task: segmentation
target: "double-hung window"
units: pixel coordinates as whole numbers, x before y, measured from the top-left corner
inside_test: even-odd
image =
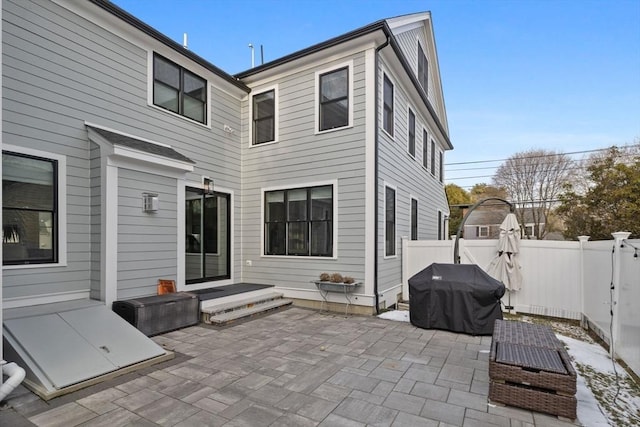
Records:
[[[433,139],[432,139],[430,144],[431,146],[431,159],[430,157],[431,163],[431,173],[435,178],[435,143]]]
[[[385,189],[385,256],[396,256],[396,241],[395,237],[396,231],[396,191],[394,188],[386,186]]]
[[[413,157],[415,157],[415,115],[411,109],[409,109],[409,135],[408,148],[409,154]]]
[[[389,135],[393,136],[394,132],[394,87],[389,78],[384,74],[383,93],[383,128]]]
[[[153,104],[157,106],[201,123],[206,124],[207,105],[207,84],[206,80],[168,60],[158,54],[154,54],[153,63],[153,74],[154,78],[153,93]]]
[[[264,255],[312,256],[325,257],[333,257],[333,185],[319,186],[271,191],[264,192],[264,216],[265,220],[264,229]]]
[[[426,93],[428,90],[428,60],[419,42],[418,44],[418,80]]]
[[[348,126],[349,124],[349,66],[330,71],[319,75],[319,131],[323,131]]]
[[[58,262],[58,161],[14,152],[6,151],[2,153],[3,165],[3,265],[15,265],[53,263]]]
[[[253,135],[252,143],[254,145],[275,141],[275,91],[274,89],[253,96],[252,112],[253,130]]]
[[[411,240],[418,240],[418,200],[412,197],[411,199]]]
[[[443,153],[441,150],[439,153],[439,179],[441,183],[443,182],[444,178],[444,170],[443,157]]]
[[[422,146],[423,162],[423,166],[426,170],[428,167],[428,138],[428,134],[426,130],[427,129],[423,129],[423,142]]]

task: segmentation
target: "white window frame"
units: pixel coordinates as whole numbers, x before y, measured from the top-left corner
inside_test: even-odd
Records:
[[[397,245],[398,239],[398,235],[397,231],[398,225],[398,209],[397,202],[398,196],[397,187],[389,183],[384,182],[383,205],[383,232],[384,254],[384,259],[390,259],[397,258],[398,254],[398,249]],[[387,255],[386,248],[387,236],[386,225],[387,221],[386,208],[386,196],[387,188],[394,190],[394,253],[390,255]]]
[[[314,83],[314,134],[323,134],[337,131],[353,127],[353,118],[354,90],[353,86],[354,78],[354,64],[352,59],[315,72]],[[320,76],[342,68],[347,68],[348,72],[348,124],[345,126],[324,130],[320,130]]]
[[[426,127],[422,127],[422,166],[425,171],[429,172],[428,164],[429,162],[429,133]]]
[[[416,129],[418,128],[417,123],[417,119],[415,111],[408,105],[407,120],[407,151],[410,156],[415,160],[417,156],[416,155],[417,142]],[[411,153],[410,145],[411,139],[411,122],[410,118],[413,113],[413,153]]]
[[[260,257],[267,259],[274,259],[278,258],[283,259],[310,260],[323,260],[338,259],[338,189],[338,179],[323,181],[307,182],[296,184],[265,187],[260,189],[260,252]],[[329,186],[330,184],[333,189],[333,237],[333,256],[329,257],[325,256],[311,256],[289,255],[271,255],[265,254],[265,246],[264,231],[265,217],[264,213],[265,209],[265,193],[274,191],[325,186]]]
[[[481,238],[489,237],[489,226],[477,226],[477,235],[480,239]]]
[[[57,229],[58,239],[57,243],[58,247],[58,253],[57,262],[49,263],[11,265],[1,266],[5,270],[32,269],[67,266],[67,194],[66,190],[67,178],[67,173],[66,156],[49,152],[23,147],[13,145],[4,143],[1,150],[32,156],[49,159],[57,161],[57,212],[58,220]]]
[[[409,220],[410,226],[410,240],[414,240],[412,235],[413,225],[413,214],[412,210],[413,206],[413,201],[416,200],[416,236],[415,240],[419,240],[419,222],[420,204],[418,198],[410,194],[410,198],[409,199],[410,203],[409,216],[410,222]]]
[[[266,87],[262,87],[258,89],[252,89],[252,93],[249,100],[249,120],[250,124],[249,129],[249,148],[255,148],[270,145],[279,142],[279,84]],[[274,140],[272,141],[256,144],[253,143],[254,134],[253,129],[253,97],[273,90],[274,92]]]
[[[391,139],[395,139],[396,129],[395,123],[396,107],[396,90],[394,82],[389,73],[383,72],[382,85],[381,108],[382,119],[380,124],[383,132]],[[385,80],[389,81],[391,85],[393,93],[392,94],[392,118],[391,131],[394,133],[389,133],[389,131],[384,127],[385,107],[384,109],[385,103],[384,97],[385,93]]]
[[[211,129],[211,117],[212,113],[211,92],[211,83],[208,78],[203,77],[203,73],[194,71],[194,68],[185,65],[174,57],[164,52],[151,50],[147,52],[147,102],[148,106],[154,109],[197,125],[206,128]],[[154,89],[154,52],[166,59],[187,70],[206,81],[206,92],[207,96],[206,105],[206,118],[205,123],[199,122],[188,117],[174,112],[156,105],[155,104],[153,99]]]

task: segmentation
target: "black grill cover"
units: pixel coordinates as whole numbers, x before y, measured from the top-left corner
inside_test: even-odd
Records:
[[[503,318],[500,301],[505,292],[505,286],[499,281],[490,276],[478,266],[473,264],[439,264],[433,263],[409,279],[410,311],[410,321],[415,326],[428,329],[441,329],[475,335],[489,335],[493,334],[494,320]]]

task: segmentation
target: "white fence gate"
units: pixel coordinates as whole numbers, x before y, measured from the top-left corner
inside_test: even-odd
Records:
[[[581,320],[602,337],[607,343],[611,343],[611,329],[614,337],[614,350],[631,368],[636,374],[640,374],[640,317],[636,312],[640,303],[640,257],[634,257],[640,250],[640,241],[624,241],[625,235],[616,233],[616,240],[590,242],[585,239],[581,241],[551,241],[521,240],[519,258],[522,267],[523,283],[520,291],[505,294],[503,301],[505,305],[509,303],[519,312],[563,318]],[[432,263],[453,263],[454,241],[414,241],[402,239],[402,261],[403,299],[409,300],[408,279]],[[486,270],[496,253],[497,240],[459,240],[459,254],[461,263],[474,263]],[[614,315],[611,316],[612,300]]]

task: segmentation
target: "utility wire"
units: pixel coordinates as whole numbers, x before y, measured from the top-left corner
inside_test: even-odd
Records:
[[[611,147],[597,149],[578,151],[562,153],[547,154],[536,156],[527,156],[507,158],[502,159],[484,160],[462,162],[446,163],[445,166],[461,165],[474,164],[486,163],[499,162],[503,162],[508,160],[525,159],[535,158],[554,157],[565,155],[582,154],[597,152],[602,151],[606,151],[612,148]],[[633,144],[616,147],[622,150],[635,147],[640,146],[640,144]]]

